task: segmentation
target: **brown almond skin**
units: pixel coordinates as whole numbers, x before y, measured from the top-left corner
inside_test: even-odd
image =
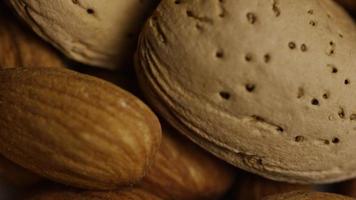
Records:
[[[159,121],[151,110],[137,98],[125,91],[105,81],[92,77],[63,69],[45,68],[32,69],[16,68],[17,69],[0,70],[0,112],[4,114],[0,116],[0,153],[14,162],[40,175],[64,184],[87,189],[113,189],[139,181],[145,174],[152,161],[160,143],[161,133]]]
[[[162,198],[172,200],[202,200],[219,199],[231,186],[235,177],[235,170],[229,165],[213,156],[190,141],[180,135],[172,128],[167,125],[163,126],[163,135],[161,147],[156,157],[156,160],[148,174],[143,180],[140,186],[153,193],[161,196]]]
[[[67,188],[67,189],[63,188],[59,189],[52,188],[54,189],[45,190],[30,197],[24,200],[162,200],[162,199],[144,190],[137,188],[129,188],[118,191],[97,192],[91,191],[81,191]]]
[[[30,30],[22,25],[19,20],[17,20],[15,16],[11,14],[6,6],[1,1],[0,6],[0,68],[27,67],[65,67],[63,61],[57,52],[51,47],[43,41]]]
[[[41,181],[41,177],[25,169],[12,162],[0,155],[0,179],[2,179],[17,187],[27,187],[35,184]]]
[[[301,191],[297,192],[294,192],[276,195],[265,198],[262,200],[355,200],[352,198],[335,194],[328,193],[312,192],[306,192]]]
[[[234,199],[237,200],[260,200],[264,197],[268,196],[287,192],[298,191],[310,191],[314,188],[310,185],[306,185],[292,184],[280,182],[272,181],[256,175],[245,173],[245,174],[238,176],[235,184],[233,188],[234,194]]]
[[[170,126],[164,123],[163,129],[162,142],[160,149],[157,154],[156,161],[142,182],[140,186],[153,193],[169,200],[182,199],[186,200],[215,199],[223,195],[227,189],[229,189],[235,177],[235,170],[229,165],[213,156],[181,135]],[[130,70],[115,74],[95,68],[78,68],[79,71],[101,77],[106,80],[114,82],[139,96],[141,95],[138,88],[134,75]]]

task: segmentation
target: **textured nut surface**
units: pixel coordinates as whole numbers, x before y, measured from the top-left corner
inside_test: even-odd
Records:
[[[20,25],[19,21],[9,12],[9,8],[3,5],[1,1],[0,6],[0,68],[25,67],[64,67],[63,63],[56,51],[34,34],[29,32],[27,28]]]
[[[119,186],[136,182],[143,177],[159,146],[161,135],[159,121],[149,108],[138,99],[122,89],[102,80],[63,69],[46,68],[32,69],[17,68],[17,69],[0,70],[0,126],[0,151],[4,156],[18,164],[38,174],[59,182],[77,187],[97,189],[113,189]]]
[[[260,200],[264,197],[288,192],[297,191],[309,191],[313,190],[313,187],[309,185],[304,185],[290,184],[282,182],[277,182],[262,178],[262,177],[250,174],[243,175],[238,175],[236,183],[233,188],[234,194],[234,200]]]
[[[212,199],[219,199],[230,187],[234,180],[235,176],[234,170],[224,162],[216,158],[181,136],[179,136],[177,132],[168,126],[163,126],[163,134],[161,147],[156,157],[155,162],[152,167],[148,172],[147,176],[143,180],[140,186],[164,199],[175,200],[199,200],[203,199],[207,200]]]
[[[290,192],[292,193],[288,193],[272,196],[263,199],[266,200],[352,200],[354,199],[349,197],[333,194],[328,193],[310,192]]]
[[[13,6],[17,12],[32,28],[38,34],[43,38],[51,43],[69,57],[83,63],[109,68],[117,68],[127,61],[131,60],[136,44],[137,35],[144,21],[152,7],[156,4],[157,0],[90,0],[23,0],[6,0]]]
[[[68,189],[59,189],[53,188],[55,189],[51,189],[45,190],[34,195],[31,197],[25,199],[30,200],[160,200],[162,199],[146,191],[141,189],[135,188],[122,189],[118,191],[99,192],[85,191],[80,191],[67,188]]]
[[[140,37],[140,41],[136,62],[137,73],[142,87],[153,107],[177,128],[191,139],[219,157],[243,169],[277,180],[308,183],[326,183],[356,176],[356,105],[353,94],[356,86],[356,72],[353,68],[355,62],[356,36],[355,26],[349,16],[332,1],[306,0],[282,0],[260,1],[256,0],[222,1],[184,1],[164,0],[147,23]]]

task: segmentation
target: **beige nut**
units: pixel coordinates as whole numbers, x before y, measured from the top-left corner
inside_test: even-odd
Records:
[[[83,63],[111,69],[119,68],[132,60],[134,50],[136,46],[137,36],[141,26],[153,7],[157,4],[158,0],[72,0],[34,0],[7,0],[21,17],[29,24],[34,31],[69,57],[75,60]]]
[[[161,135],[159,121],[146,105],[129,93],[105,81],[92,77],[63,69],[45,68],[31,69],[18,68],[14,69],[0,70],[0,126],[0,152],[6,157],[16,163],[40,175],[61,183],[77,187],[92,189],[115,189],[123,185],[133,184],[141,179],[145,174],[153,160],[160,143]]]
[[[141,85],[152,106],[181,132],[200,145],[214,154],[238,167],[274,180],[305,183],[323,183],[341,180],[356,176],[356,105],[353,92],[356,88],[356,72],[353,67],[356,62],[356,30],[353,21],[345,12],[331,0],[280,0],[268,1],[250,0],[228,1],[185,1],[163,0],[143,29],[137,54],[136,67]]]

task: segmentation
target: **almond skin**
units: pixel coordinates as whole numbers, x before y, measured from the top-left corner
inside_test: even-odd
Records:
[[[160,122],[147,106],[131,94],[105,81],[92,77],[67,70],[50,68],[39,68],[33,69],[17,68],[15,69],[0,70],[0,112],[4,114],[0,116],[0,152],[6,157],[16,163],[42,176],[71,186],[89,189],[114,189],[120,186],[134,183],[141,179],[150,165],[159,146],[161,137]]]
[[[187,139],[181,136],[172,128],[167,125],[163,126],[163,133],[162,144],[151,169],[143,180],[140,186],[165,199],[174,200],[202,200],[219,199],[230,187],[235,179],[235,171],[231,166],[215,157],[202,149]]]
[[[314,188],[310,185],[302,185],[279,182],[274,181],[266,179],[262,177],[247,173],[238,176],[236,184],[233,190],[235,194],[234,197],[235,200],[260,200],[264,197],[277,194],[295,191],[310,191]]]
[[[304,192],[300,191],[298,192],[294,192],[276,195],[265,198],[262,200],[354,200],[354,199],[349,197],[333,194],[329,193],[311,192]]]
[[[144,190],[136,188],[131,188],[123,189],[119,191],[98,192],[90,191],[83,191],[66,188],[51,188],[53,189],[45,190],[34,195],[29,198],[25,198],[25,200],[160,200],[162,199]]]
[[[27,67],[65,67],[64,63],[58,53],[51,46],[47,44],[34,34],[26,27],[23,27],[16,18],[9,12],[9,8],[0,3],[0,68]]]
[[[206,200],[215,199],[222,196],[231,185],[235,179],[235,170],[228,164],[215,157],[187,139],[166,123],[163,123],[162,130],[162,142],[154,163],[140,184],[141,187],[165,199],[174,200],[199,200],[203,199]],[[97,68],[91,68],[83,67],[78,71],[88,74],[92,74],[100,77],[106,80],[111,81],[132,92],[138,96],[142,96],[135,80],[136,80],[131,72],[124,71],[121,73],[116,74]]]

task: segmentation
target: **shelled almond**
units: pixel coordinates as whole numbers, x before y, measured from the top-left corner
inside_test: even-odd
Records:
[[[0,112],[4,114],[0,116],[0,153],[14,162],[40,175],[59,182],[77,187],[92,189],[115,189],[120,186],[135,183],[143,177],[150,166],[160,143],[161,136],[160,125],[156,117],[145,104],[132,95],[116,86],[102,80],[93,77],[62,69],[46,68],[31,69],[21,68],[0,70]]]
[[[0,179],[2,179],[16,186],[22,187],[26,187],[37,183],[41,180],[41,177],[19,166],[0,155]]]

